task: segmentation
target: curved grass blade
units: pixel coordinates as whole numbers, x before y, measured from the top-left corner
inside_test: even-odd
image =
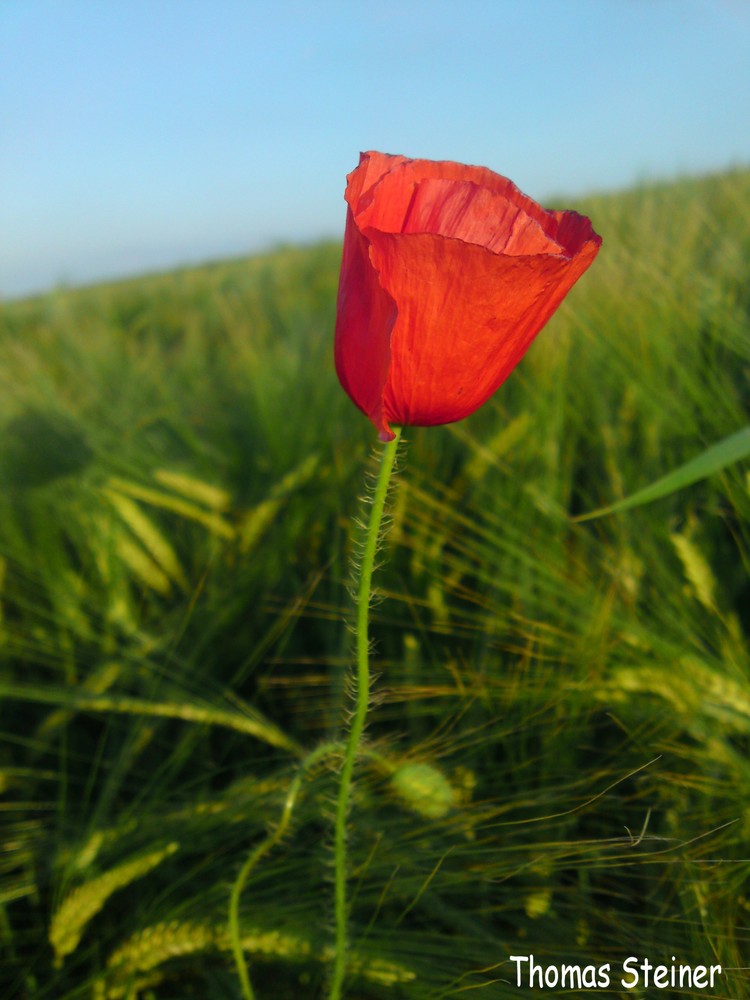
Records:
[[[267,720],[256,710],[244,704],[242,713],[224,710],[189,702],[152,702],[139,698],[114,694],[99,696],[73,688],[11,684],[0,682],[0,698],[23,700],[40,703],[48,703],[84,712],[123,714],[177,719],[198,724],[215,725],[233,730],[298,755],[301,751],[296,742],[275,725]]]
[[[659,499],[707,477],[740,460],[750,457],[750,424],[737,432],[725,438],[708,448],[702,453],[648,486],[614,504],[574,518],[574,522],[581,522],[633,508]]]

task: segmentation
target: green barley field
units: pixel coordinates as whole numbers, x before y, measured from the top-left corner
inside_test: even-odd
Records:
[[[584,522],[576,518],[637,491],[748,424],[750,405],[750,171],[737,171],[581,200],[605,243],[598,258],[496,397],[463,424],[406,431],[372,612],[374,694],[349,817],[349,1000],[522,997],[510,955],[532,956],[541,966],[611,966],[608,995],[750,997],[750,463],[741,461],[651,504]],[[376,433],[339,387],[331,360],[340,244],[326,244],[4,304],[0,313],[0,997],[34,1000],[233,1000],[242,996],[227,923],[231,890],[248,855],[276,830],[301,757],[341,734],[350,704],[352,559]],[[304,775],[283,835],[253,869],[240,897],[240,937],[257,1000],[324,998],[332,957],[333,814],[339,760],[325,758]],[[627,957],[723,968],[713,989],[624,987],[618,971]],[[582,995],[558,984],[548,995]]]

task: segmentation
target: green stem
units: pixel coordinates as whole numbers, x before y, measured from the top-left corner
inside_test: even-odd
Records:
[[[356,700],[340,780],[336,809],[334,839],[335,921],[335,956],[329,995],[329,1000],[340,1000],[346,968],[347,950],[346,847],[346,825],[353,769],[364,727],[369,701],[370,686],[368,625],[371,594],[371,582],[386,497],[402,429],[396,428],[394,440],[384,446],[367,528],[358,588],[356,626]]]
[[[289,787],[284,803],[281,818],[277,826],[251,853],[245,862],[233,886],[230,901],[228,925],[231,945],[240,981],[243,997],[247,1000],[255,1000],[255,995],[252,987],[243,952],[239,924],[239,902],[246,883],[251,873],[257,864],[283,837],[289,825],[294,807],[305,773],[323,757],[341,751],[340,742],[330,742],[322,745],[309,753],[301,763]]]

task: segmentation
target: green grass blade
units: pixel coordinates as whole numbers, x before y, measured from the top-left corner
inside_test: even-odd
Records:
[[[648,486],[616,503],[575,518],[577,522],[585,521],[634,508],[664,497],[705,478],[745,458],[750,457],[750,424],[732,435],[709,447],[702,453]]]
[[[0,683],[0,698],[6,698],[41,703],[49,703],[83,711],[178,719],[198,724],[220,726],[255,738],[270,745],[287,750],[295,754],[299,753],[299,748],[295,742],[272,723],[264,719],[258,711],[246,705],[244,714],[187,702],[150,702],[143,699],[112,694],[97,696],[61,687],[24,685]]]

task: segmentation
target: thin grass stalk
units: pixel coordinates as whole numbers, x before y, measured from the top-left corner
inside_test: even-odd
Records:
[[[255,1000],[255,995],[253,990],[244,956],[239,924],[239,903],[244,888],[250,875],[257,864],[282,838],[289,826],[296,801],[306,772],[324,757],[341,750],[341,745],[337,742],[327,742],[314,750],[302,761],[288,789],[279,823],[251,853],[245,862],[234,884],[230,899],[228,927],[231,945],[239,977],[244,1000]]]

